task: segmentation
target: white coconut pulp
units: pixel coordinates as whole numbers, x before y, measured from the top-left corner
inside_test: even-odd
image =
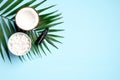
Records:
[[[20,32],[16,32],[18,33],[15,33],[9,38],[8,43],[8,47],[10,51],[11,52],[15,55],[20,56],[25,54],[30,50],[31,46],[31,40],[27,34]]]
[[[15,21],[18,27],[23,30],[27,30],[26,31],[34,29],[38,24],[39,22],[39,16],[37,12],[35,11],[36,10],[30,7],[26,7],[21,9],[17,12],[15,19]]]

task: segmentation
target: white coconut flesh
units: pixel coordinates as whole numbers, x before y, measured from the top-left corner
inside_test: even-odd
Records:
[[[20,9],[16,15],[15,20],[18,27],[23,30],[32,30],[33,29],[38,25],[39,21],[39,15],[38,14],[34,9],[29,7],[25,7],[25,8]]]
[[[18,33],[15,33],[9,38],[8,43],[8,47],[11,53],[13,53],[15,55],[19,56],[24,55],[30,51],[31,45],[31,40],[27,34],[20,32],[16,32]]]

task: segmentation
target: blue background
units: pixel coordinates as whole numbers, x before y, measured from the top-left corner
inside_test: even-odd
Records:
[[[58,50],[54,49],[52,49],[53,54],[49,54],[48,56],[44,56],[41,58],[36,58],[31,61],[27,61],[23,63],[19,61],[15,61],[11,64],[8,62],[4,63],[1,58],[0,61],[0,80],[120,80],[120,0],[49,0],[43,5],[52,4],[57,4],[56,8],[54,9],[58,9],[60,10],[58,11],[63,13],[63,17],[64,24],[57,26],[65,29],[65,31],[60,34],[66,37],[62,40],[63,44],[61,45],[58,44],[59,48]]]

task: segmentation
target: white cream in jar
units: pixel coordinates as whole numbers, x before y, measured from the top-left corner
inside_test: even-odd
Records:
[[[15,55],[19,56],[24,55],[30,51],[31,45],[31,41],[30,37],[26,34],[21,32],[16,32],[18,33],[15,33],[9,38],[8,43],[8,47],[11,53],[13,53]]]

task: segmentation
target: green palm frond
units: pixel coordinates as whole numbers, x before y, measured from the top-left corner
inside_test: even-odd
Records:
[[[2,58],[5,62],[6,59],[4,58],[8,57],[8,58],[11,63],[11,55],[8,49],[7,44],[8,38],[14,33],[18,31],[19,31],[19,30],[16,25],[14,19],[16,14],[18,10],[24,7],[25,7],[29,6],[35,8],[39,14],[40,18],[40,25],[36,28],[31,31],[26,32],[24,33],[28,34],[32,41],[32,46],[31,50],[27,55],[23,56],[19,56],[19,58],[22,62],[23,61],[27,58],[26,57],[29,59],[32,59],[34,55],[35,56],[40,56],[44,53],[46,56],[47,54],[46,50],[51,53],[51,51],[48,46],[48,44],[58,49],[58,47],[53,43],[62,43],[57,39],[59,38],[63,38],[63,36],[58,35],[53,32],[57,32],[64,31],[63,29],[58,29],[53,27],[57,25],[58,25],[64,22],[59,22],[59,21],[62,17],[61,18],[61,14],[57,14],[58,10],[52,11],[51,12],[42,14],[44,12],[48,10],[53,7],[55,7],[55,5],[53,5],[40,9],[37,8],[39,7],[46,1],[48,0],[39,1],[41,2],[35,4],[33,3],[37,1],[35,0],[31,0],[27,2],[25,2],[23,3],[24,0],[8,0],[6,1],[0,0],[0,54]],[[46,36],[44,40],[40,45],[36,45],[35,42],[43,30],[47,29],[45,28],[49,28],[48,34]]]

